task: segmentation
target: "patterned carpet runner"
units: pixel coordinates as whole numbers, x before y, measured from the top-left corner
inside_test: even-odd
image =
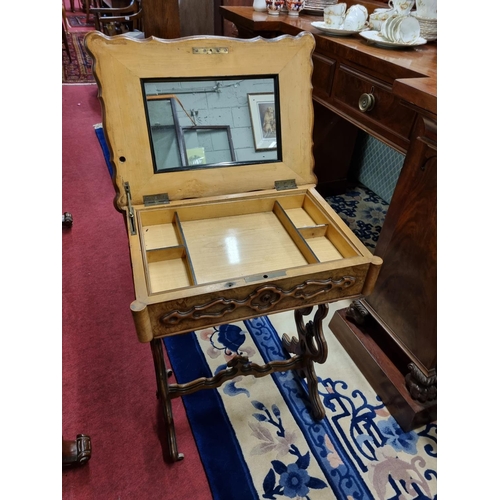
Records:
[[[70,32],[68,35],[68,43],[71,56],[71,61],[63,46],[62,61],[62,83],[94,83],[95,81],[92,72],[92,61],[90,57],[87,53],[84,46],[84,38],[87,32]]]
[[[390,415],[366,380],[333,335],[327,334],[329,354],[325,364],[316,366],[319,382],[319,391],[326,410],[326,418],[316,423],[309,415],[305,382],[292,372],[277,373],[260,378],[238,377],[216,389],[204,390],[182,397],[215,500],[293,499],[324,500],[398,500],[403,499],[436,500],[437,424],[430,424],[414,431],[404,432]],[[295,328],[292,313],[282,313],[269,317],[263,317],[194,333],[164,339],[177,382],[184,383],[199,377],[215,375],[236,352],[248,356],[251,361],[262,364],[274,359],[286,359],[279,340],[283,332],[293,335]]]
[[[86,14],[77,15],[73,14],[69,15],[67,13],[67,17],[68,21],[70,27],[77,28],[87,27],[90,28],[94,28],[95,24],[94,23],[94,19],[92,15],[90,15],[88,24],[86,18]]]

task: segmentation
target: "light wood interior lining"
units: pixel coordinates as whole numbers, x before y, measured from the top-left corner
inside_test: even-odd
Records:
[[[151,250],[146,253],[147,259],[147,263],[149,264],[165,260],[180,259],[184,258],[186,254],[184,246],[176,246],[173,247]]]
[[[328,228],[328,225],[324,224],[324,225],[315,226],[301,227],[298,229],[302,236],[306,239],[314,238],[323,237],[325,236]]]
[[[331,219],[330,220],[321,208],[309,197],[305,197],[303,207],[304,209],[309,215],[316,225],[322,225],[327,224],[328,228],[327,227],[326,237],[331,241],[334,246],[341,254],[345,258],[357,256],[358,252],[350,242],[338,229]]]
[[[273,211],[295,244],[309,264],[319,262],[319,260],[306,242],[304,238],[287,214],[278,202],[276,202]]]
[[[179,239],[173,223],[169,223],[167,224],[161,224],[149,225],[144,228],[142,233],[143,237],[144,247],[146,251],[176,246],[181,244],[181,240]]]
[[[190,275],[185,259],[171,259],[148,264],[148,276],[149,282],[148,287],[151,293],[158,293],[167,290],[171,290],[189,286],[191,285],[190,280]]]
[[[275,271],[335,260],[358,255],[353,247],[338,230],[332,220],[305,194],[226,202],[184,207],[166,206],[138,211],[140,232],[143,240],[145,273],[150,293],[157,293],[187,286],[268,273]]]
[[[176,232],[185,250],[185,261],[189,274],[190,280],[190,284],[195,285],[198,283],[196,275],[190,254],[189,248],[187,243],[179,216],[177,212],[175,214],[175,226]]]

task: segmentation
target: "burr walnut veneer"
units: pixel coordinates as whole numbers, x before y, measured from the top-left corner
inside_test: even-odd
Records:
[[[151,344],[160,399],[165,420],[170,461],[183,458],[176,445],[171,399],[203,389],[215,388],[238,375],[262,376],[277,371],[295,369],[307,379],[313,415],[318,420],[325,415],[318,393],[314,362],[325,362],[327,351],[321,324],[331,301],[370,294],[382,262],[368,251],[315,189],[316,178],[313,172],[312,137],[313,115],[311,78],[314,37],[308,33],[271,40],[239,40],[221,37],[191,37],[172,40],[107,37],[94,31],[86,36],[86,46],[93,59],[103,112],[103,123],[114,171],[115,207],[123,212],[128,232],[136,298],[131,307],[139,341]],[[283,336],[283,346],[292,357],[258,366],[236,352],[226,369],[211,378],[203,378],[184,384],[169,384],[163,356],[162,337],[285,310],[294,310],[298,337]],[[266,100],[263,124],[247,114],[255,97]],[[230,141],[232,161],[209,160],[209,155],[222,155]],[[264,151],[251,135],[265,132],[269,141]],[[316,308],[313,319],[305,324],[303,318]],[[189,144],[195,132],[196,148]],[[274,117],[270,127],[268,113]]]

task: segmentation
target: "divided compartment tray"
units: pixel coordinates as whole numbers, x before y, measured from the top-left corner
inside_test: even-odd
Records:
[[[262,199],[244,200],[202,205],[150,208],[138,210],[139,229],[148,296],[186,287],[245,277],[248,281],[286,274],[287,269],[336,260],[358,255],[354,247],[341,235],[328,215],[305,194],[287,195]]]

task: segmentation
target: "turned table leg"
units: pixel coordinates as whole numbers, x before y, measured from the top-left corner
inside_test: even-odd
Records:
[[[184,455],[178,452],[177,445],[170,393],[169,395],[168,373],[165,365],[162,341],[161,339],[154,339],[150,342],[154,361],[157,385],[157,393],[162,409],[167,437],[167,445],[168,461],[173,462],[184,459]]]

